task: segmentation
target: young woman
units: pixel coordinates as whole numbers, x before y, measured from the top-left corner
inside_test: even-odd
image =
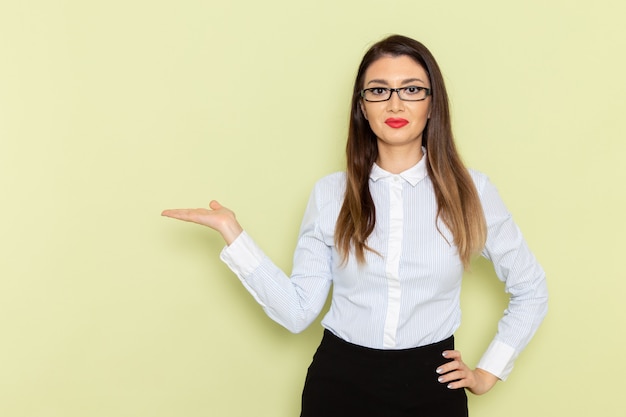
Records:
[[[333,284],[332,305],[323,320],[324,336],[308,371],[303,394],[301,416],[388,416],[467,416],[466,388],[474,394],[483,394],[509,375],[516,357],[527,344],[547,312],[547,293],[544,274],[493,186],[483,174],[465,168],[457,152],[452,135],[447,94],[439,67],[427,48],[413,39],[395,35],[374,44],[362,59],[354,85],[348,141],[346,171],[328,176],[317,182],[306,209],[295,254],[293,271],[290,279],[269,260],[238,223],[233,212],[212,200],[209,209],[165,210],[162,215],[205,225],[218,231],[228,243],[221,256],[270,317],[293,332],[303,331],[318,315]],[[511,295],[510,307],[500,321],[497,334],[475,369],[466,365],[454,347],[453,334],[461,322],[459,301],[462,275],[474,254],[481,254],[494,262],[495,270]]]

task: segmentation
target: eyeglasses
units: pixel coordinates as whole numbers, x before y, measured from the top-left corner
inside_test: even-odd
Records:
[[[406,86],[408,87],[395,88],[375,87],[361,90],[360,95],[365,101],[372,102],[381,102],[390,100],[393,92],[397,93],[399,98],[404,101],[421,101],[426,99],[431,94],[431,90],[430,88],[415,86]]]

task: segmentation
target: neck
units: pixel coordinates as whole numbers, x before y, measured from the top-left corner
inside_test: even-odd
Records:
[[[379,147],[378,157],[376,161],[377,165],[381,167],[384,170],[391,173],[396,174],[400,173],[416,165],[423,158],[423,153],[421,145],[416,149],[396,148],[392,149]]]

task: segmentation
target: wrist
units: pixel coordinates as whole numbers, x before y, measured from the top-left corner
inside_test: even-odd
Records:
[[[493,374],[485,370],[480,368],[475,368],[474,373],[478,382],[477,386],[473,389],[469,390],[474,394],[479,395],[483,394],[489,391],[499,380],[499,378]]]
[[[220,233],[228,246],[243,232],[243,229],[239,223],[234,219],[232,221],[228,221],[223,223],[222,228],[220,228]]]

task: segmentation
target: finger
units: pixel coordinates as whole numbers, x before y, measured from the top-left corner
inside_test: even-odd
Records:
[[[187,209],[167,209],[162,212],[161,215],[167,217],[178,218],[188,211]]]
[[[467,378],[463,378],[463,379],[456,380],[449,383],[445,386],[449,389],[455,389],[468,388],[472,385],[471,380]]]
[[[455,370],[455,371],[447,373],[438,377],[437,380],[441,383],[449,383],[457,381],[462,380],[468,377],[469,373],[463,370]]]
[[[453,362],[448,362],[445,364],[440,366],[436,369],[436,373],[442,375],[457,369],[458,364],[457,364]]]
[[[438,367],[437,372],[440,373],[444,373],[456,368],[458,366],[454,362],[462,363],[461,353],[458,351],[452,350],[442,351],[442,356],[449,361],[444,363],[443,367],[445,371],[444,372],[440,372]]]
[[[474,375],[472,371],[468,369],[464,370],[459,370],[440,376],[438,380],[441,384],[445,384],[448,389],[472,388],[476,384],[476,380]]]
[[[461,357],[461,352],[457,350],[447,350],[443,352],[442,351],[442,356],[447,359],[452,359],[450,360],[459,359],[460,361]]]
[[[223,208],[223,206],[218,202],[219,201],[213,200],[209,203],[209,207],[214,210],[217,210]]]
[[[162,216],[168,217],[180,220],[191,222],[196,221],[198,209],[170,209],[162,212]]]

